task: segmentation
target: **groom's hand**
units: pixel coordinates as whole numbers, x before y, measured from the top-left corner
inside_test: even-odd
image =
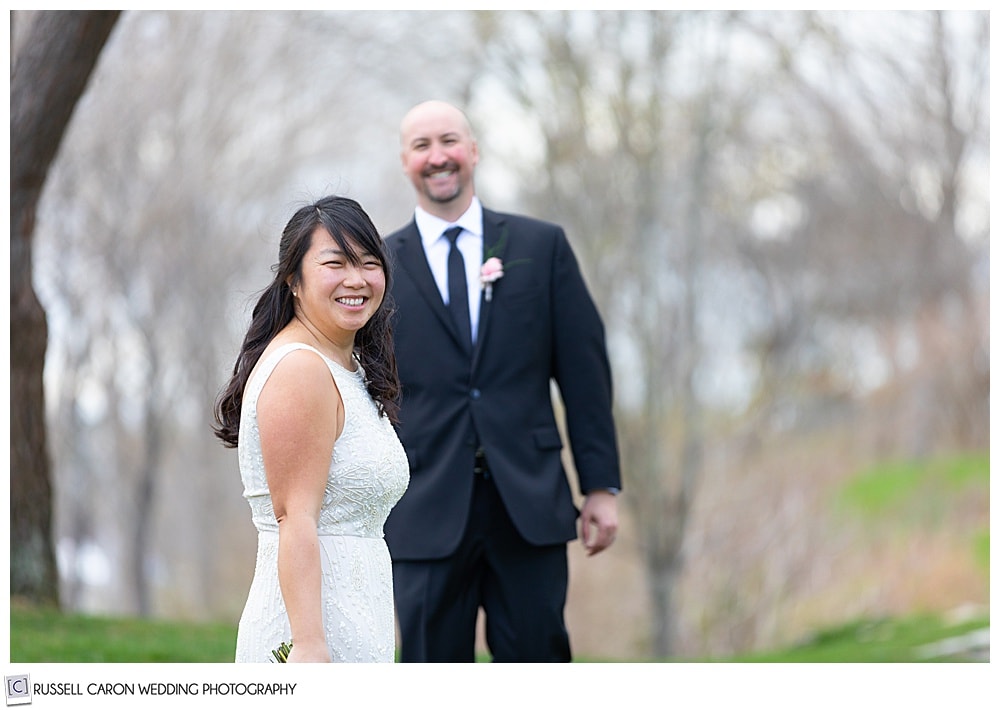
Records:
[[[614,542],[618,527],[617,501],[615,495],[609,491],[599,490],[588,493],[582,506],[580,515],[581,537],[588,556],[596,554],[607,548]]]

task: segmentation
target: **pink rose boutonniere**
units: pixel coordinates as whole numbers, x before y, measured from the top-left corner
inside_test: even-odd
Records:
[[[485,298],[488,303],[492,298],[492,284],[504,275],[502,260],[497,257],[490,257],[481,265],[480,281],[481,287],[485,292]]]
[[[504,226],[500,237],[496,244],[485,252],[480,272],[480,286],[487,302],[492,301],[493,284],[504,276],[505,263],[497,254],[502,254],[507,240],[507,228]],[[531,259],[516,259],[507,263],[505,267],[509,268],[523,262],[529,262]]]

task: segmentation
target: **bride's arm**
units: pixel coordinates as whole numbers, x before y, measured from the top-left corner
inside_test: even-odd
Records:
[[[278,577],[292,631],[290,662],[317,662],[330,660],[322,617],[322,581],[317,524],[328,476],[334,442],[343,428],[344,412],[342,400],[326,364],[317,354],[306,350],[297,350],[286,355],[271,374],[260,395],[257,408],[263,458],[274,511],[279,528]]]

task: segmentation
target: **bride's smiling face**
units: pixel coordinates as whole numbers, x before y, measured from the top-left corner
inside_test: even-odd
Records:
[[[385,297],[386,281],[383,265],[376,256],[363,250],[357,242],[352,240],[351,245],[356,251],[359,263],[354,263],[323,226],[318,226],[312,234],[310,247],[303,258],[298,282],[293,285],[300,315],[333,339],[342,332],[355,333],[367,323],[377,311]]]

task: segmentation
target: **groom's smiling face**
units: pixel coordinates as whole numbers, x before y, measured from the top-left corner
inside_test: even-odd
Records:
[[[474,193],[473,179],[475,166],[478,162],[478,148],[465,117],[456,109],[446,104],[433,102],[416,107],[406,116],[401,127],[402,159],[404,170],[416,189],[419,205],[432,214],[439,214],[443,208],[450,213],[457,209],[460,215],[468,206]]]

